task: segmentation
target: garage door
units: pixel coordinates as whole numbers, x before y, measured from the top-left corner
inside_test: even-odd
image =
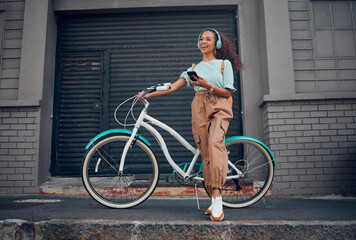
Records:
[[[122,102],[148,86],[158,83],[173,82],[179,78],[180,74],[194,63],[200,63],[201,55],[196,45],[198,35],[203,28],[212,27],[224,33],[231,39],[236,39],[236,12],[232,10],[220,10],[218,11],[187,11],[168,12],[92,15],[60,16],[58,23],[58,51],[57,63],[52,161],[51,169],[52,175],[79,175],[81,162],[85,152],[84,148],[91,138],[101,131],[114,128],[124,128],[114,121],[113,115],[116,107]],[[194,95],[193,88],[185,88],[168,96],[151,100],[150,115],[164,122],[173,128],[195,146],[191,131],[190,103]],[[166,141],[173,159],[177,162],[191,161],[192,154],[179,144],[170,134],[160,131]],[[143,130],[139,132],[146,137],[153,145],[153,149],[160,164],[161,173],[171,173],[171,168],[167,163],[159,146],[151,135]],[[240,123],[238,91],[234,95],[234,119],[231,123],[228,135],[235,135],[240,134]],[[129,105],[124,105],[117,118],[124,121]],[[137,105],[134,111],[137,115],[143,105]],[[237,74],[235,80],[235,87],[239,88],[239,79]]]

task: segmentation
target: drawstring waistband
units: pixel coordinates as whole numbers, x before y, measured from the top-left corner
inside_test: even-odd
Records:
[[[207,90],[200,90],[196,91],[195,97],[196,96],[198,96],[205,97],[209,102],[210,103],[214,105],[217,103],[217,99],[218,95],[214,93]]]

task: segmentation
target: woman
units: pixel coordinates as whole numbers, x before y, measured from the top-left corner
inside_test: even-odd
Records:
[[[195,97],[192,103],[192,130],[194,138],[203,159],[203,172],[204,182],[209,194],[212,198],[212,204],[204,213],[209,214],[213,221],[221,221],[224,216],[221,194],[221,190],[226,180],[228,160],[227,152],[225,146],[225,134],[227,131],[229,123],[233,116],[232,109],[228,99],[235,90],[233,86],[234,81],[233,72],[233,68],[237,70],[243,67],[237,55],[233,50],[229,41],[224,35],[220,34],[214,29],[209,28],[203,30],[200,34],[198,40],[198,46],[203,56],[202,61],[198,64],[193,66],[181,74],[180,78],[176,82],[172,84],[169,91],[149,93],[144,98],[156,97],[174,92],[186,85],[189,86],[193,85],[196,92]],[[194,70],[199,77],[194,77],[195,81],[191,80],[186,72]]]

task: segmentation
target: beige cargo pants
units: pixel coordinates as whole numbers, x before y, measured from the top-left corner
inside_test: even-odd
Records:
[[[228,158],[227,151],[225,145],[225,135],[229,126],[229,122],[233,117],[232,108],[227,98],[224,98],[208,91],[197,91],[192,103],[192,130],[194,138],[202,157],[204,166],[203,170],[203,174],[205,185],[211,197],[213,188],[223,189],[222,187],[225,183],[227,174]]]

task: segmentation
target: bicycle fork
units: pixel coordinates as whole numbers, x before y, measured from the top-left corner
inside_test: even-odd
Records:
[[[129,149],[133,142],[136,137],[138,130],[140,127],[147,113],[147,107],[144,108],[146,109],[143,109],[135,125],[131,135],[129,139],[126,143],[121,157],[119,168],[118,175],[121,176],[123,175],[123,171],[126,157],[127,154]]]

